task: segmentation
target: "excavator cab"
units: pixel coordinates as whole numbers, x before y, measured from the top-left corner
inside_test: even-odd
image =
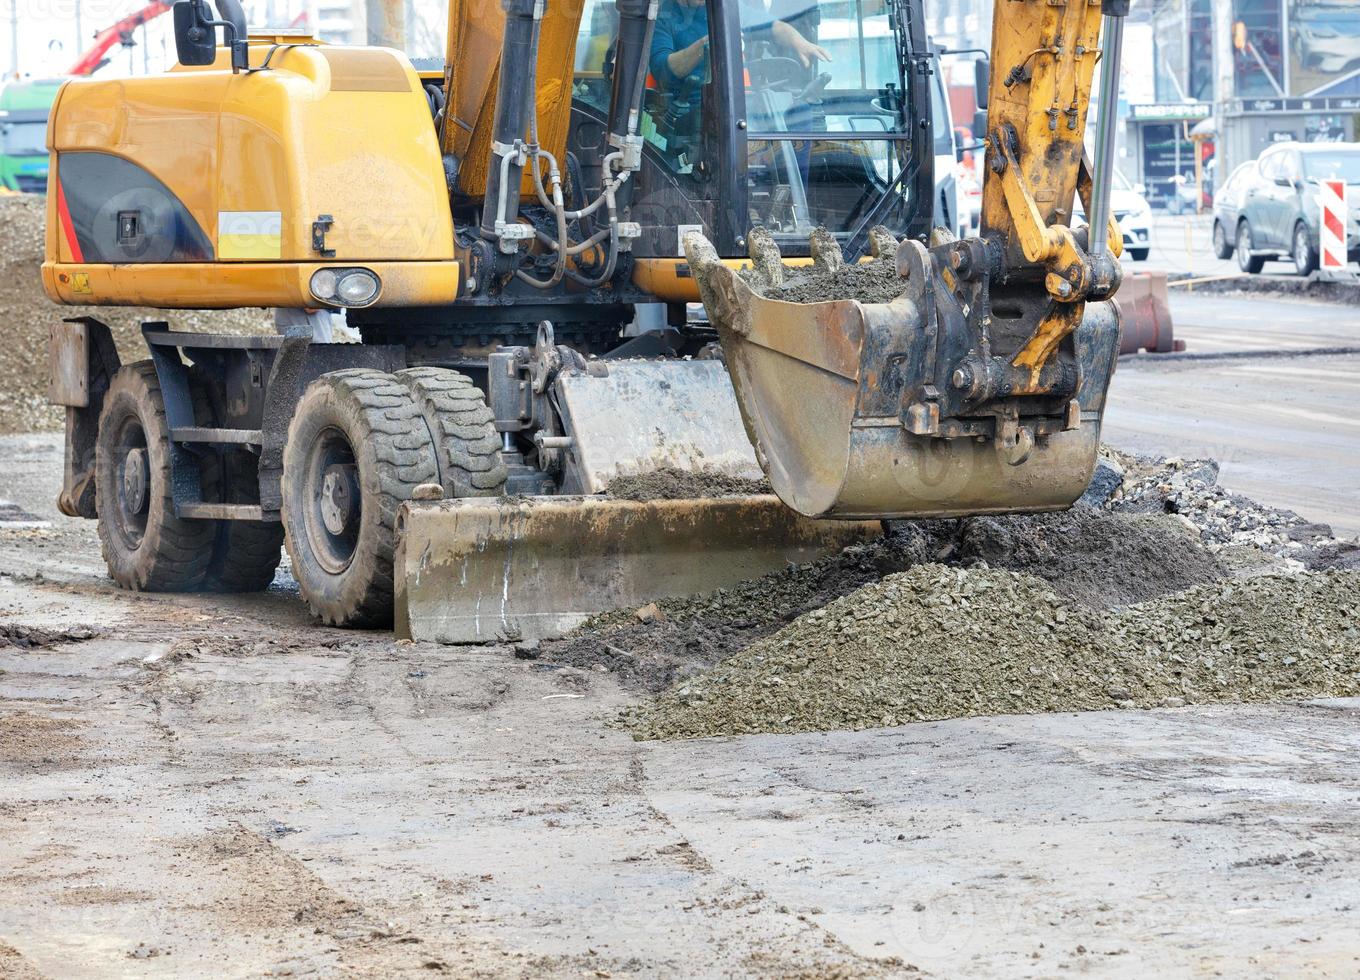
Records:
[[[745,259],[750,228],[767,228],[789,257],[808,257],[810,232],[825,227],[852,252],[866,252],[869,229],[878,224],[901,236],[928,234],[933,202],[932,118],[928,78],[918,72],[929,58],[918,6],[911,3],[786,0],[771,5],[703,0],[663,0],[646,56],[647,79],[641,110],[643,161],[631,207],[644,232],[634,251],[639,256],[680,257],[685,231],[702,229],[724,256]],[[597,136],[609,113],[617,34],[616,5],[610,0],[585,0],[577,43],[570,150],[590,174]],[[697,60],[685,51],[697,43],[704,47]]]

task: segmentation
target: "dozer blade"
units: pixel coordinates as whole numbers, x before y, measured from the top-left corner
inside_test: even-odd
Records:
[[[867,540],[881,533],[879,523],[818,522],[798,516],[770,495],[640,502],[594,497],[472,498],[404,505],[398,521],[399,540],[395,567],[397,635],[452,644],[561,637],[593,614],[617,608],[637,608],[657,598],[702,594]]]
[[[935,517],[1064,509],[1089,485],[1099,443],[1099,422],[1118,344],[1118,317],[1109,303],[1087,304],[1085,320],[1074,333],[1075,363],[1059,378],[1050,369],[1043,377],[1056,397],[1039,400],[1048,414],[1028,419],[1014,400],[994,399],[943,418],[941,407],[960,397],[949,388],[953,353],[970,353],[959,341],[967,327],[967,311],[940,282],[929,251],[915,241],[902,241],[894,260],[901,278],[902,293],[887,303],[841,299],[793,303],[764,295],[720,261],[704,237],[692,233],[686,240],[687,254],[711,321],[717,329],[746,430],[775,493],[793,509],[808,517],[841,519]],[[754,274],[762,286],[780,283],[778,252],[770,242],[764,257],[753,247]],[[995,372],[1016,372],[1004,363]]]

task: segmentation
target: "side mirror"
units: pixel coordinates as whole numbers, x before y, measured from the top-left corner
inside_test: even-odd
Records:
[[[989,104],[990,62],[988,58],[982,57],[974,61],[976,104],[978,109],[983,110],[987,109]]]
[[[980,142],[985,141],[987,135],[988,115],[987,110],[985,108],[976,110],[974,116],[972,126],[973,137]]]
[[[1136,194],[1142,195],[1146,195],[1147,191],[1146,185],[1142,183],[1136,183],[1134,186],[1134,190]]]
[[[212,20],[206,0],[176,0],[173,9],[177,58],[184,66],[207,66],[214,63],[216,56],[216,30],[220,25],[225,31],[225,41],[230,50],[232,68],[235,73],[249,68],[247,18],[239,0],[215,0],[220,19]]]
[[[1274,178],[1274,183],[1279,186],[1288,187],[1293,187],[1293,180],[1286,176],[1278,176]]]
[[[188,67],[199,67],[213,64],[216,56],[216,29],[205,22],[201,14],[203,7],[192,0],[177,0],[173,6],[173,22],[177,61],[181,64]]]

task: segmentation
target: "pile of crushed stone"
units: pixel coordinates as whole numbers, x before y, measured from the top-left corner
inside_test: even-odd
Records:
[[[590,669],[601,666],[629,685],[654,692],[699,673],[786,625],[793,619],[886,576],[924,564],[941,563],[961,568],[986,566],[1016,570],[1045,578],[1067,600],[1097,609],[1138,602],[1222,578],[1227,571],[1175,518],[1159,514],[1109,514],[1083,505],[1065,513],[891,523],[882,539],[700,597],[659,600],[641,614],[630,610],[600,616],[569,637],[524,652],[544,661]]]
[[[624,719],[637,737],[645,739],[857,729],[969,716],[1360,695],[1360,614],[1355,605],[1360,573],[1336,572],[1262,577],[1214,583],[1117,611],[1101,611],[1067,600],[1036,577],[995,569],[957,569],[929,563],[885,578],[805,615],[706,674],[687,681]]]
[[[1186,460],[1179,457],[1139,457],[1106,450],[1121,473],[1121,482],[1110,498],[1109,507],[1115,513],[1163,513],[1175,515],[1207,548],[1229,566],[1248,570],[1265,558],[1283,559],[1292,570],[1360,569],[1360,542],[1338,537],[1329,525],[1311,522],[1289,510],[1271,507],[1218,485],[1219,467],[1214,460]]]
[[[1275,648],[1290,657],[1294,635],[1351,642],[1355,623],[1330,633],[1337,619],[1304,622],[1314,615],[1309,582],[1340,582],[1354,589],[1355,577],[1326,578],[1327,571],[1360,571],[1360,543],[1336,537],[1331,529],[1218,488],[1216,463],[1139,457],[1107,451],[1083,501],[1067,513],[889,523],[883,539],[705,596],[664,601],[600,616],[564,640],[523,646],[518,655],[553,664],[608,671],[627,686],[671,698],[726,671],[797,623],[804,637],[821,628],[821,648],[837,646],[824,609],[851,595],[930,569],[932,575],[954,575],[932,604],[956,636],[970,637],[981,623],[993,642],[1033,628],[1023,605],[1041,591],[1068,641],[1076,642],[1083,627],[1110,657],[1141,647],[1186,657],[1202,650],[1222,624],[1241,629],[1268,659]],[[1039,696],[1000,668],[979,676],[972,712],[1061,710],[1184,701],[1303,696],[1314,691],[1305,673],[1296,689],[1288,671],[1255,688],[1238,676],[1220,690],[1193,677],[1172,692],[1141,667],[1141,677]],[[837,716],[841,725],[885,724],[883,718],[911,719],[894,706],[875,712],[871,696],[862,718],[851,718],[865,693],[849,683],[819,691],[827,715],[802,721],[813,728]],[[976,593],[965,608],[948,597],[997,576],[1010,584]],[[958,693],[921,717],[945,717],[964,709]],[[781,715],[750,730],[792,731]],[[1347,690],[1324,671],[1322,694]],[[875,615],[872,602],[855,607],[866,619]],[[1217,624],[1201,621],[1222,605]],[[900,669],[879,664],[880,673]]]
[[[897,272],[895,252],[898,244],[891,232],[878,225],[870,231],[871,247],[876,256],[869,261],[849,264],[819,260],[812,265],[782,266],[782,282],[773,285],[758,268],[744,270],[739,274],[755,290],[768,298],[787,302],[810,303],[853,298],[862,303],[888,303],[905,291],[907,285]],[[768,268],[781,263],[779,249],[772,238],[753,233],[751,237],[760,259],[755,265]],[[811,237],[815,255],[819,247],[840,256],[840,247],[834,236],[820,227]]]
[[[867,263],[844,265],[830,272],[818,270],[814,266],[786,267],[784,283],[761,290],[766,297],[787,302],[810,303],[841,299],[855,299],[862,303],[889,303],[906,290],[906,282],[899,277],[894,259],[875,259]]]
[[[147,358],[140,331],[142,320],[164,320],[175,329],[241,334],[272,331],[271,315],[258,310],[200,311],[166,311],[132,308],[58,306],[50,301],[43,290],[40,273],[44,250],[46,198],[35,195],[0,195],[0,322],[5,323],[5,343],[0,346],[0,433],[60,430],[63,423],[62,409],[46,404],[48,325],[67,317],[94,316],[109,325],[124,363]]]
[[[665,468],[648,473],[618,477],[609,483],[606,493],[613,498],[634,501],[645,501],[706,498],[729,496],[769,494],[773,491],[767,480],[735,476],[717,471],[688,471],[670,468]]]

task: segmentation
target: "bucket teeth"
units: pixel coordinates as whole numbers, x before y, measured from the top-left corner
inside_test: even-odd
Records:
[[[899,244],[896,237],[886,228],[880,225],[872,227],[868,233],[870,253],[875,259],[892,261],[895,257]]]
[[[765,227],[757,227],[752,229],[748,235],[748,253],[758,276],[763,279],[768,286],[777,286],[782,284],[784,279],[784,270],[781,251],[772,234]]]
[[[833,274],[843,267],[844,261],[842,249],[835,236],[824,227],[819,227],[810,234],[810,249],[815,269],[820,273]]]

